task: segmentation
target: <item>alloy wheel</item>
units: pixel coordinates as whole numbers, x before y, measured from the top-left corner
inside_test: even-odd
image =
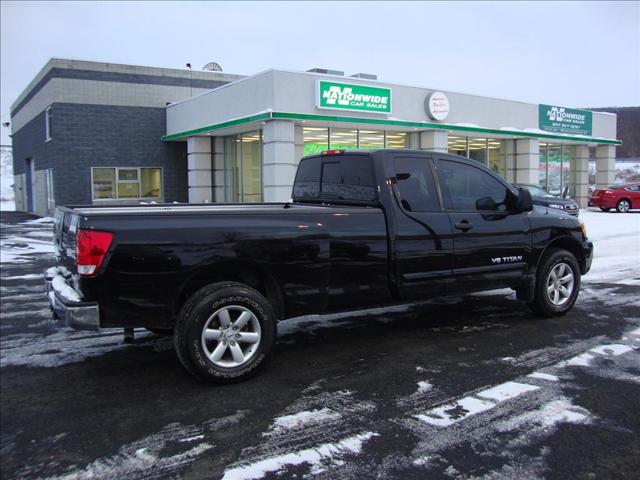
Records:
[[[238,367],[248,362],[255,354],[258,349],[261,338],[261,327],[256,315],[248,309],[239,305],[231,305],[222,308],[213,313],[206,322],[202,331],[201,340],[204,351],[211,362],[217,366],[227,368]]]
[[[551,270],[547,279],[547,295],[551,303],[556,306],[563,306],[570,298],[574,289],[574,275],[570,266],[565,263],[557,263]]]

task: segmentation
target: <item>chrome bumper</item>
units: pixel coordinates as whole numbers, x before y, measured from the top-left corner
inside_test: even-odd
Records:
[[[71,274],[63,268],[54,267],[46,270],[44,275],[46,291],[50,307],[57,316],[62,319],[72,328],[82,330],[98,330],[100,326],[99,305],[94,302],[87,302],[83,301],[78,293],[68,284],[67,280],[71,278]],[[69,298],[69,293],[73,293],[76,298]],[[65,292],[61,286],[64,286]]]

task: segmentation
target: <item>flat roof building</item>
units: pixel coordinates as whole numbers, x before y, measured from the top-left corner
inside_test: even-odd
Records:
[[[274,69],[249,76],[51,59],[12,107],[16,209],[50,213],[53,205],[74,203],[173,202],[231,202],[288,201],[297,165],[302,156],[328,149],[413,148],[464,155],[485,164],[512,182],[534,184],[560,194],[566,187],[584,208],[587,202],[590,147],[595,147],[598,186],[613,183],[615,172],[616,116],[608,113],[499,99],[430,88],[378,82],[372,74],[359,74],[349,77],[323,69],[301,72]]]

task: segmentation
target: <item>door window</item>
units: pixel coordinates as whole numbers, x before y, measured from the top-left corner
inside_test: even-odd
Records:
[[[430,168],[429,161],[426,157],[396,157],[394,160],[394,166],[396,177],[395,190],[402,206],[405,210],[415,212],[422,212],[439,211],[440,207]]]
[[[440,160],[439,165],[439,172],[445,193],[448,197],[451,208],[458,211],[507,211],[512,209],[512,197],[507,187],[485,171],[470,165],[452,161]]]

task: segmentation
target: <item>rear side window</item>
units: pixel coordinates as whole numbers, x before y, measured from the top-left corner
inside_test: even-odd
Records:
[[[408,211],[417,212],[424,212],[439,211],[440,209],[438,198],[431,172],[429,161],[426,157],[396,157],[394,160],[394,167],[396,179],[395,187],[396,193],[403,208]]]
[[[366,202],[372,202],[376,200],[376,189],[370,156],[360,155],[328,155],[330,156],[312,157],[301,160],[298,170],[293,190],[293,199],[299,201],[314,199]]]
[[[507,187],[486,172],[473,166],[457,162],[439,160],[439,172],[445,193],[448,197],[453,210],[462,211],[508,211],[513,209],[512,198]]]

